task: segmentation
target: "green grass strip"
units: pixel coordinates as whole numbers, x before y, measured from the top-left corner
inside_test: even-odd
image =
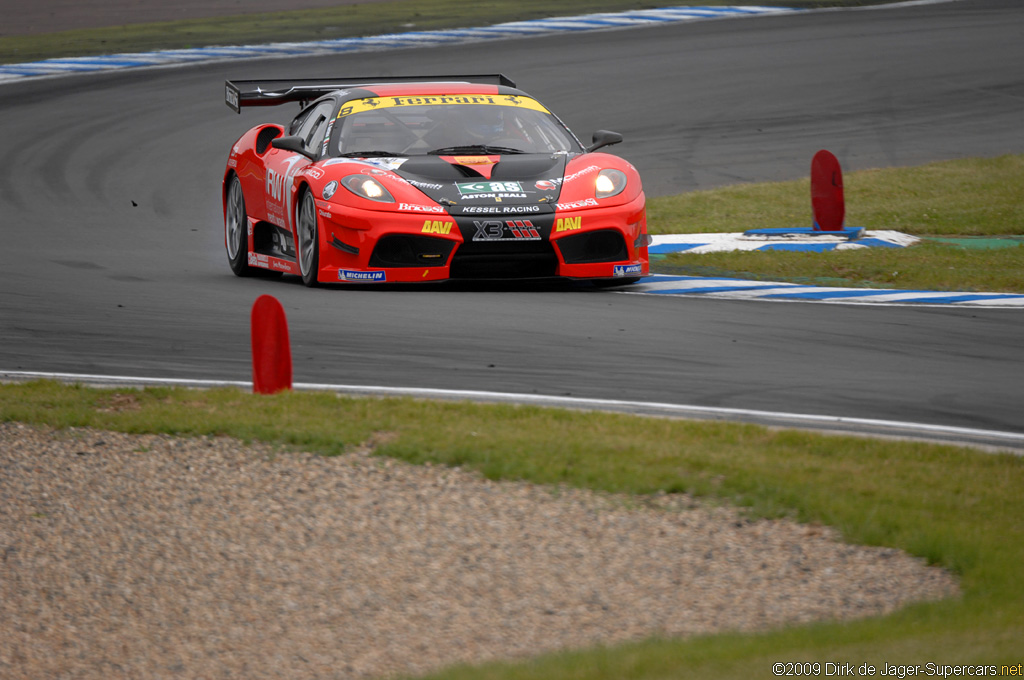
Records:
[[[1024,293],[1024,199],[1024,154],[933,163],[918,167],[871,170],[844,174],[846,224],[873,230],[894,230],[924,238],[921,244],[905,248],[875,248],[817,253],[782,251],[766,251],[675,254],[654,260],[652,267],[657,273],[714,276],[838,286],[961,291]],[[651,233],[741,232],[748,229],[810,227],[812,219],[809,179],[789,182],[750,184],[652,199],[648,201],[648,222]],[[1000,249],[971,247],[975,242],[990,245],[993,237],[999,237]]]
[[[962,580],[963,596],[959,599],[913,606],[888,617],[845,623],[821,623],[759,634],[731,634],[680,640],[653,640],[607,648],[576,650],[519,662],[449,669],[430,678],[627,678],[632,679],[769,677],[774,661],[821,661],[882,664],[1017,664],[1024,639],[1024,579],[1019,578],[1024,551],[1024,464],[1020,457],[931,444],[825,435],[747,425],[646,418],[504,405],[481,405],[399,399],[355,399],[326,394],[288,393],[266,398],[229,389],[205,391],[179,389],[103,390],[38,382],[0,386],[0,420],[184,435],[223,435],[268,441],[329,455],[341,453],[381,432],[393,433],[376,453],[416,463],[429,462],[470,467],[493,479],[514,479],[638,495],[687,492],[740,505],[758,517],[786,517],[835,527],[851,542],[900,548],[956,572]]]

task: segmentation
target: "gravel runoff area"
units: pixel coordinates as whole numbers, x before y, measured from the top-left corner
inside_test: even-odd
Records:
[[[129,435],[95,430],[57,431],[0,423],[0,678],[365,678],[433,670],[451,663],[520,658],[546,651],[639,639],[654,635],[680,636],[729,630],[759,630],[791,623],[882,615],[913,601],[951,597],[959,591],[951,575],[896,550],[845,545],[829,529],[783,521],[749,521],[733,510],[679,496],[661,496],[648,503],[560,488],[490,481],[462,469],[411,465],[371,455],[373,442],[347,455],[329,458],[227,439]]]

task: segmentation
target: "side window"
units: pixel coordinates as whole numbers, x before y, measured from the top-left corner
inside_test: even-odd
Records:
[[[307,108],[294,118],[290,124],[289,124],[287,133],[290,137],[296,135],[301,127],[312,111],[312,108]]]
[[[322,142],[327,128],[327,124],[333,112],[335,104],[333,100],[326,100],[315,105],[298,116],[292,123],[289,130],[291,134],[300,137],[303,141],[307,149],[317,150]]]

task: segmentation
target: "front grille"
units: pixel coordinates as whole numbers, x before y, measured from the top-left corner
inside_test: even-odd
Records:
[[[480,279],[539,278],[555,276],[558,264],[556,254],[548,241],[530,241],[522,243],[493,243],[481,248],[479,244],[466,243],[457,250],[452,260],[450,274],[452,278]]]
[[[382,237],[377,243],[371,255],[369,263],[370,267],[408,267],[441,266],[446,265],[455,242],[448,240],[416,235],[393,234]]]
[[[624,261],[630,259],[624,239],[619,231],[612,229],[605,229],[573,235],[559,239],[556,242],[566,264],[582,264]]]

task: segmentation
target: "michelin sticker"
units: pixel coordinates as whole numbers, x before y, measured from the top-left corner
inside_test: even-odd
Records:
[[[614,265],[613,275],[617,277],[622,276],[637,276],[642,274],[642,266],[638,264],[634,265]]]
[[[383,271],[363,271],[338,269],[338,277],[339,281],[354,282],[382,282],[386,281],[386,273]]]

